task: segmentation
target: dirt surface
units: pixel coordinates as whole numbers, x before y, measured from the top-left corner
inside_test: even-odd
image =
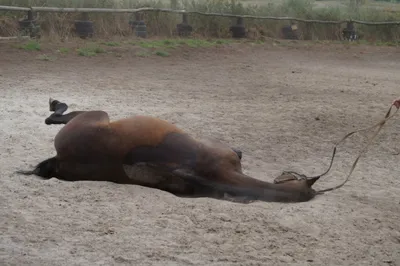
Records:
[[[400,115],[388,123],[357,167],[351,180],[343,188],[317,197],[310,202],[294,204],[255,202],[248,205],[204,198],[198,199],[178,198],[168,193],[143,187],[96,182],[63,182],[53,179],[47,181],[15,174],[15,170],[28,168],[55,154],[53,140],[61,125],[45,126],[44,119],[49,115],[47,98],[52,97],[68,103],[71,110],[104,109],[115,119],[137,114],[150,114],[172,122],[196,136],[214,137],[242,150],[244,172],[259,179],[271,181],[284,170],[295,170],[312,176],[326,170],[334,143],[350,131],[369,126],[381,119],[394,99],[400,96],[400,52],[398,48],[361,46],[325,45],[304,46],[242,45],[220,48],[189,50],[166,57],[139,58],[127,53],[120,57],[104,54],[92,58],[65,56],[53,61],[35,60],[38,53],[19,50],[0,43],[0,136],[1,142],[0,215],[0,265],[311,265],[400,265]],[[331,173],[316,184],[315,188],[324,188],[341,182],[349,171],[352,163],[366,139],[365,134],[354,136],[339,147],[338,156]]]

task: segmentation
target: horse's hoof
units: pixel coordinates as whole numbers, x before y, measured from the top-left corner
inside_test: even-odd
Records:
[[[55,106],[56,108],[57,103],[59,103],[59,101],[54,99],[50,97],[49,100],[49,110],[52,112],[56,111],[55,110]]]
[[[45,124],[47,125],[51,125],[52,123],[50,117],[45,119]]]

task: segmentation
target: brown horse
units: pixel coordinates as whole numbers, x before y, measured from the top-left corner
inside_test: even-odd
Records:
[[[199,140],[192,137],[171,123],[151,116],[134,116],[111,122],[107,113],[103,111],[76,111],[64,114],[68,107],[66,103],[50,99],[50,111],[54,112],[45,121],[46,125],[57,124],[66,124],[56,136],[55,141],[56,156],[40,162],[33,171],[19,171],[19,173],[29,175],[33,174],[46,179],[54,177],[61,180],[72,181],[86,180],[97,181],[107,181],[122,184],[135,184],[167,191],[177,196],[190,197],[209,197],[221,199],[228,199],[240,202],[250,202],[254,200],[284,202],[298,202],[307,201],[315,197],[316,193],[311,187],[319,177],[309,179],[283,175],[276,178],[274,183],[262,181],[243,174],[241,164],[242,152],[219,142],[207,140]]]

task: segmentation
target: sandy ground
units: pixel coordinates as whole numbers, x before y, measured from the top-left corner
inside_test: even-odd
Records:
[[[327,168],[333,145],[346,133],[358,128],[369,126],[383,117],[392,100],[400,95],[400,52],[398,48],[325,46],[305,47],[242,46],[234,48],[189,51],[169,57],[136,58],[127,53],[122,59],[107,55],[90,58],[69,56],[52,61],[35,60],[35,54],[14,49],[4,45],[0,49],[0,135],[1,142],[0,211],[0,265],[309,265],[400,265],[400,116],[389,122],[357,167],[351,180],[342,189],[319,196],[310,202],[295,204],[255,202],[248,205],[204,198],[198,199],[178,198],[168,193],[138,186],[126,186],[109,183],[84,182],[68,183],[52,179],[48,181],[14,174],[17,169],[28,168],[42,160],[54,155],[53,138],[61,126],[46,126],[43,121],[48,114],[48,96],[67,102],[72,110],[102,109],[108,111],[112,119],[138,114],[150,114],[173,122],[196,136],[214,137],[244,151],[243,164],[245,173],[261,179],[270,181],[284,170],[293,170],[312,175],[320,173]],[[324,188],[342,181],[366,138],[362,135],[353,137],[340,147],[332,172],[316,184],[316,188]]]

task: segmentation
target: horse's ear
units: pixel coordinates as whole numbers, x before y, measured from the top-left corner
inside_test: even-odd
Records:
[[[236,153],[240,160],[242,159],[242,151],[238,149],[234,148],[231,149]]]
[[[316,176],[318,177],[307,178],[306,183],[307,181],[307,186],[311,188],[314,183],[320,178],[320,176]]]
[[[294,175],[286,173],[282,173],[282,174],[274,179],[274,183],[276,184],[283,183],[290,181],[298,180]]]

